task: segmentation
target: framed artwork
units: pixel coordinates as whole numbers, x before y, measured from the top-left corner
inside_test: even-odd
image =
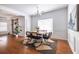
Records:
[[[70,12],[69,15],[68,28],[72,30],[77,31],[78,30],[77,27],[77,6],[74,6]]]

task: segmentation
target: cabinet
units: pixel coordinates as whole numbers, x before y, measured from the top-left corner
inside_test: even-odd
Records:
[[[73,31],[69,29],[68,30],[68,41],[71,49],[73,53],[79,54],[79,32]]]

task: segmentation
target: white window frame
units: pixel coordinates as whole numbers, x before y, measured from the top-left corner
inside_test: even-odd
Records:
[[[0,32],[4,32],[8,31],[8,29],[7,22],[0,22]]]
[[[51,18],[46,19],[38,20],[38,24],[39,30],[47,30],[47,32],[52,32],[53,34],[53,19]]]

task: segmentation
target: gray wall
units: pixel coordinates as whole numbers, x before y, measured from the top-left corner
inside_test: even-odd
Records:
[[[56,10],[49,12],[46,13],[38,17],[36,16],[32,16],[31,19],[31,30],[33,31],[37,25],[38,19],[40,20],[45,19],[52,18],[53,20],[53,31],[52,31],[54,36],[55,35],[62,37],[60,38],[65,38],[66,40],[67,36],[67,8],[68,7]]]
[[[25,18],[25,31],[31,31],[31,20],[30,16],[26,15]]]
[[[23,16],[18,16],[19,20],[19,24],[22,28],[21,27],[22,31],[21,33],[19,33],[20,36],[24,36],[25,34],[25,17]]]

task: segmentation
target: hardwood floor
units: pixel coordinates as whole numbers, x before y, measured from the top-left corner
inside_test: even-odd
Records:
[[[36,49],[28,48],[22,44],[22,40],[26,38],[22,37],[19,37],[17,38],[13,36],[9,35],[7,36],[0,36],[0,54],[39,54],[41,53],[35,50]],[[69,46],[67,41],[63,40],[58,40],[56,52],[56,54],[71,54],[72,52]]]
[[[59,54],[72,54],[72,52],[67,41],[65,40],[58,40],[57,47],[57,49],[56,53]]]

